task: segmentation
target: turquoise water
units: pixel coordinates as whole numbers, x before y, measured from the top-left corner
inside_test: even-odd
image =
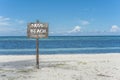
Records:
[[[39,48],[40,54],[87,54],[110,53],[120,53],[120,36],[51,36],[46,39],[39,39]],[[35,54],[36,52],[36,39],[30,39],[24,36],[4,36],[0,37],[0,55],[17,55],[21,54],[20,55],[26,54],[30,55],[28,54]]]

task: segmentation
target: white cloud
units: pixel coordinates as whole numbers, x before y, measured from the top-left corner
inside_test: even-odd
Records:
[[[23,20],[16,19],[12,19],[7,17],[0,16],[0,35],[15,35],[19,34],[17,35],[25,34],[26,30],[25,26],[27,25],[23,24],[26,22]]]
[[[5,26],[3,27],[8,26],[14,26],[12,25],[16,26],[14,25],[20,25],[25,23],[25,21],[23,20],[15,19],[17,20],[12,19],[12,21],[10,18],[6,17],[0,16],[0,27],[1,27]]]
[[[81,28],[80,26],[75,26],[73,30],[67,32],[69,33],[73,33],[80,32]]]
[[[0,21],[7,21],[11,19],[7,17],[0,16]]]
[[[10,24],[9,20],[11,19],[6,17],[0,16],[0,26],[6,26],[10,25]]]
[[[86,20],[82,20],[79,22],[83,25],[87,25],[91,23],[90,22]]]
[[[0,22],[0,26],[7,26],[11,24],[8,22]]]
[[[26,22],[23,20],[17,20],[15,21],[19,24],[24,24]]]
[[[55,32],[50,32],[48,33],[53,34]]]
[[[116,26],[118,25],[113,25],[110,30],[110,32],[116,32],[120,31],[120,27]]]
[[[0,33],[5,33],[10,31],[14,31],[15,29],[8,27],[0,27]]]

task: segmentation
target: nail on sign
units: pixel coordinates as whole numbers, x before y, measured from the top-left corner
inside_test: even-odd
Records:
[[[34,23],[29,23],[27,29],[27,34],[29,38],[47,38],[48,36],[48,24],[47,23],[43,23],[38,22]]]

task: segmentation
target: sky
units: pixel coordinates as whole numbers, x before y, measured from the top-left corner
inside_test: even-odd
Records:
[[[0,0],[0,36],[27,36],[27,24],[30,22],[36,22],[36,20],[39,20],[41,22],[48,23],[49,25],[49,36],[78,36],[104,35],[120,35],[120,0]]]

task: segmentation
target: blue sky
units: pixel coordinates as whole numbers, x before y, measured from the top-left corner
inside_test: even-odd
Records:
[[[49,35],[52,36],[56,35],[60,36],[64,36],[71,35],[69,36],[90,35],[120,35],[120,0],[0,0],[0,36],[26,36],[26,33],[27,23],[31,22],[35,22],[37,19],[41,22],[45,22],[49,23]]]

